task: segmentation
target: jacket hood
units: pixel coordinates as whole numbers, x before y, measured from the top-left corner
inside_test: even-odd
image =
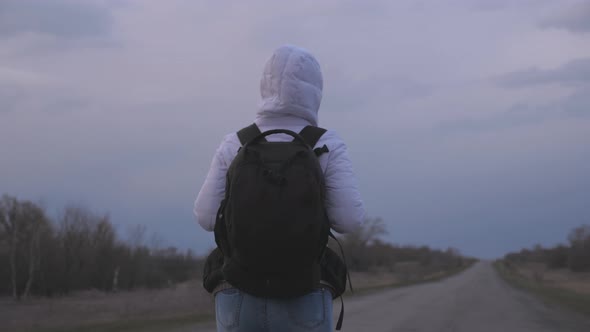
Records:
[[[318,123],[318,112],[322,97],[323,80],[319,64],[313,55],[306,50],[290,45],[279,47],[266,63],[260,85],[262,100],[257,116],[260,121],[272,118],[293,117],[305,120],[316,127]]]

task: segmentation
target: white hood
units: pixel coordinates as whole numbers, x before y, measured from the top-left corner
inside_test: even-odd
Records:
[[[262,100],[257,116],[259,120],[286,116],[301,118],[313,125],[318,125],[318,112],[322,97],[323,80],[319,64],[315,58],[307,50],[293,46],[287,45],[278,48],[266,63],[260,85]]]

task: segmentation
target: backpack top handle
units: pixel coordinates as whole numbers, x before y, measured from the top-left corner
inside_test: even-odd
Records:
[[[302,136],[290,130],[282,129],[273,129],[260,134],[245,144],[244,147],[245,148],[249,145],[256,143],[256,142],[265,138],[268,136],[276,134],[286,134],[293,137],[294,141],[298,141],[311,148],[312,148]]]
[[[321,137],[326,131],[326,129],[314,126],[308,125],[297,135],[301,138],[313,149]],[[236,132],[242,146],[244,146],[249,143],[256,140],[263,139],[259,137],[262,133],[256,124],[252,124]],[[276,129],[282,132],[278,132],[270,133],[264,136],[271,135],[275,133],[283,133],[295,137],[295,139],[298,139],[291,130],[290,132],[284,132],[286,130]]]

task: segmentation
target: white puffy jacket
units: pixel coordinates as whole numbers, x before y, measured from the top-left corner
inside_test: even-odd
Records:
[[[319,65],[315,58],[305,50],[292,46],[284,46],[277,49],[266,65],[261,82],[262,103],[255,122],[262,132],[273,129],[286,129],[299,133],[306,125],[317,125],[318,121],[317,115],[322,96],[323,80]],[[362,224],[365,214],[363,203],[361,199],[345,143],[335,132],[328,130],[317,143],[319,147],[326,145],[329,151],[318,158],[325,175],[326,191],[326,200],[325,204],[332,229],[339,233],[349,233]],[[195,202],[194,213],[200,225],[207,231],[213,231],[217,212],[225,193],[226,175],[229,166],[235,157],[241,145],[236,132],[226,136],[217,150],[210,167],[208,174]],[[286,135],[273,135],[266,138],[272,141],[284,141],[292,138]]]

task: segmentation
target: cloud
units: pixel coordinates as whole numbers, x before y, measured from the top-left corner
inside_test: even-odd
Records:
[[[454,123],[454,127],[484,130],[513,127],[573,116],[585,116],[590,115],[590,58],[579,58],[568,62],[556,68],[546,69],[532,68],[525,70],[511,72],[495,78],[494,80],[500,87],[509,88],[537,88],[543,86],[555,84],[572,88],[568,94],[561,96],[550,101],[540,102],[541,95],[534,100],[527,100],[515,103],[508,111],[490,115],[486,118],[475,119]]]
[[[22,34],[29,33],[50,35],[58,38],[71,39],[78,39],[92,37],[101,37],[109,34],[112,22],[111,11],[95,2],[85,1],[61,0],[46,1],[24,0],[5,0],[0,3],[0,37],[11,37]]]
[[[534,101],[520,102],[514,104],[505,111],[482,116],[450,120],[440,124],[436,128],[445,133],[486,132],[490,132],[512,128],[523,127],[569,118],[590,116],[590,87],[577,90],[570,94],[547,103],[535,103]]]
[[[544,28],[554,28],[565,29],[574,33],[585,33],[590,32],[590,2],[587,1],[578,3],[547,17],[540,22],[539,25]]]
[[[584,89],[580,89],[562,100],[556,104],[562,111],[570,115],[577,116],[590,116],[590,88],[586,88]]]
[[[555,83],[568,85],[590,83],[590,58],[582,58],[570,61],[559,67],[554,69],[540,69],[535,67],[525,70],[508,73],[494,79],[500,86],[509,87],[526,87],[544,84],[550,84]]]
[[[7,67],[0,66],[0,113],[4,113],[16,110],[22,110],[22,105],[32,100],[31,96],[46,88],[50,81],[42,75],[31,71]]]
[[[0,83],[10,83],[26,85],[37,85],[42,84],[46,82],[46,78],[39,74],[28,70],[16,69],[16,68],[0,66]]]
[[[10,112],[16,109],[16,107],[21,99],[22,91],[12,86],[5,85],[0,83],[0,113]]]
[[[374,107],[378,109],[387,108],[397,105],[406,101],[417,100],[428,96],[432,94],[435,88],[430,85],[423,83],[413,79],[399,76],[388,76],[374,77],[370,79],[358,80],[340,78],[336,75],[334,84],[325,88],[324,94],[323,109],[340,112],[344,110],[355,111],[369,107]]]
[[[485,11],[496,11],[505,10],[515,3],[513,1],[505,0],[488,1],[484,0],[471,0],[466,3],[468,7],[474,10]]]
[[[549,0],[521,0],[517,1],[509,0],[453,0],[449,1],[434,2],[442,6],[447,6],[450,4],[458,5],[469,9],[470,10],[484,12],[492,12],[509,11],[523,8],[530,11],[550,4],[555,1]],[[433,3],[422,2],[422,6],[432,6]]]

